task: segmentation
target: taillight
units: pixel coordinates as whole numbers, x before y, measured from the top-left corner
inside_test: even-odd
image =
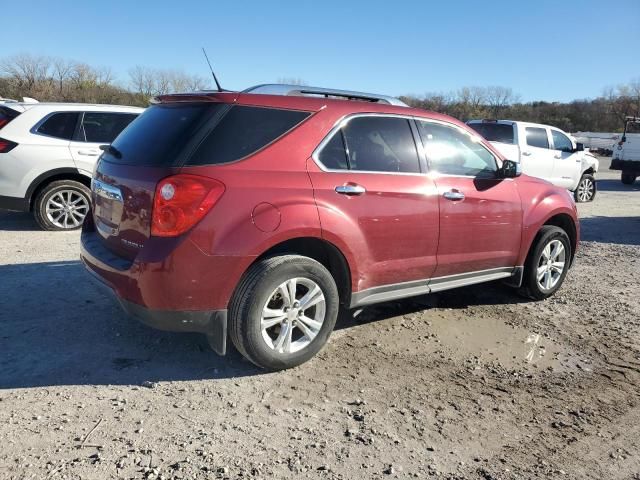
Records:
[[[195,225],[211,209],[224,193],[225,188],[224,184],[214,179],[188,174],[180,174],[162,179],[156,187],[152,213],[151,236],[172,237],[180,235]]]
[[[6,153],[10,151],[18,145],[17,143],[7,140],[0,138],[0,153]]]

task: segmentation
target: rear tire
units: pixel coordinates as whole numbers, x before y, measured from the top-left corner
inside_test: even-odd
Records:
[[[537,300],[542,300],[551,296],[560,288],[563,283],[571,263],[572,253],[570,240],[566,232],[557,226],[545,225],[539,231],[533,243],[525,264],[522,285],[519,290],[520,295]]]
[[[54,231],[75,230],[81,227],[85,216],[89,213],[91,193],[88,187],[77,181],[71,180],[59,180],[46,185],[36,196],[33,207],[35,220],[43,230]]]
[[[635,174],[627,173],[622,173],[621,176],[621,180],[623,184],[628,185],[632,185],[635,181],[637,177]]]
[[[229,331],[232,342],[243,355],[258,367],[273,371],[295,367],[305,362],[317,354],[326,343],[335,325],[339,308],[339,295],[334,279],[327,269],[320,263],[310,258],[297,255],[284,255],[262,259],[251,266],[236,289],[229,306]]]
[[[593,201],[596,195],[597,191],[596,182],[594,176],[590,174],[583,174],[574,193],[574,197],[576,201],[581,203]]]

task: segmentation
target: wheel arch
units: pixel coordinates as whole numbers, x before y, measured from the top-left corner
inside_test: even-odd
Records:
[[[314,259],[323,265],[332,275],[336,283],[340,297],[340,303],[344,305],[349,305],[351,296],[351,271],[350,266],[343,252],[336,246],[332,243],[324,239],[316,237],[297,237],[282,241],[270,247],[256,258],[247,268],[247,270],[256,262],[267,257],[285,254],[295,254],[305,256]]]
[[[557,213],[546,220],[540,227],[547,225],[557,226],[565,231],[570,239],[571,247],[571,265],[573,261],[577,249],[578,235],[577,229],[572,217],[565,213]],[[529,248],[529,251],[533,246],[533,241]]]
[[[29,209],[33,211],[34,201],[41,190],[54,181],[65,180],[72,180],[84,184],[87,188],[91,188],[91,178],[81,173],[78,169],[72,168],[58,168],[46,172],[40,175],[33,180],[27,190],[25,198],[29,203]]]

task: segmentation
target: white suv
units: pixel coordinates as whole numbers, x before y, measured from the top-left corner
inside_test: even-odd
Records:
[[[519,162],[524,173],[528,175],[544,179],[555,185],[573,191],[576,202],[588,202],[593,200],[596,194],[596,185],[595,176],[599,167],[598,159],[567,133],[555,127],[539,124],[507,120],[471,120],[466,123],[481,135],[508,159]]]
[[[91,175],[96,161],[101,153],[100,146],[111,143],[120,132],[144,110],[140,108],[123,106],[51,103],[26,103],[11,102],[0,104],[0,208],[9,210],[32,211],[40,227],[46,230],[67,230],[79,228],[89,208]]]

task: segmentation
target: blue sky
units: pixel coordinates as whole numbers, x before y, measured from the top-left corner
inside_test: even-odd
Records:
[[[128,82],[128,70],[135,65],[177,69],[210,77],[200,49],[204,45],[224,88],[242,89],[250,85],[273,82],[283,77],[299,78],[311,85],[376,92],[394,95],[449,91],[465,86],[508,85],[525,100],[565,100],[597,97],[606,86],[629,82],[640,75],[640,0],[592,1],[537,0],[533,1],[452,0],[446,1],[301,1],[142,1],[19,1],[0,0],[3,21],[0,57],[22,52],[64,57],[111,68],[122,83]]]

